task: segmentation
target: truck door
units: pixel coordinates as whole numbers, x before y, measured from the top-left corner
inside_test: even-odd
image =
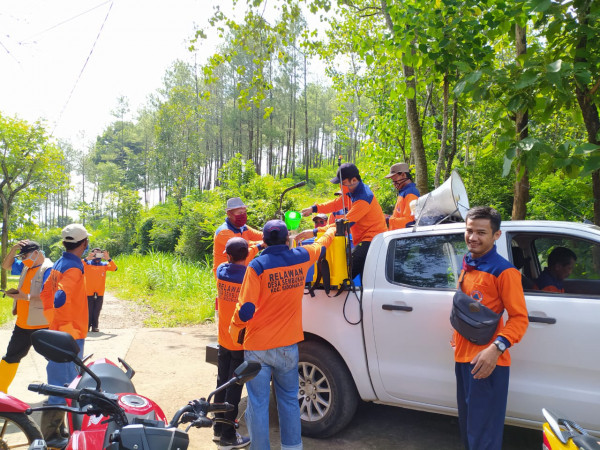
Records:
[[[453,351],[450,343],[453,331],[449,321],[451,305],[466,248],[463,231],[434,235],[419,232],[386,237],[387,253],[384,267],[378,266],[372,294],[370,317],[365,318],[372,321],[374,352],[368,352],[370,367],[377,367],[379,376],[372,378],[380,400],[396,403],[422,403],[430,405],[435,409],[456,408],[456,398]]]

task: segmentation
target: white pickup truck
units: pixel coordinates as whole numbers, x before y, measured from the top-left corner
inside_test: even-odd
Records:
[[[303,302],[303,321],[305,340],[300,343],[299,379],[303,434],[316,437],[327,437],[344,428],[352,419],[359,400],[452,415],[457,415],[453,351],[450,345],[452,329],[448,319],[466,245],[464,241],[464,222],[392,231],[376,236],[369,248],[361,290],[335,296],[316,289],[315,296],[305,295]],[[541,429],[543,407],[560,411],[594,433],[600,434],[600,226],[576,223],[540,221],[507,221],[502,224],[502,235],[497,244],[498,253],[510,260],[522,272],[530,324],[522,341],[511,348],[512,362],[506,423]],[[565,280],[565,294],[533,291],[533,283],[545,265],[548,254],[556,246],[566,246],[578,255],[576,267],[569,279]]]

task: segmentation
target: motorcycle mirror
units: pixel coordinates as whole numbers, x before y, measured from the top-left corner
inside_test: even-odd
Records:
[[[31,338],[34,349],[40,354],[48,359],[58,363],[75,362],[78,358],[79,347],[71,335],[65,332],[53,330],[38,330],[33,333]]]
[[[53,330],[44,329],[33,332],[31,336],[32,345],[37,352],[48,359],[55,362],[60,363],[72,362],[78,366],[95,380],[97,385],[96,390],[100,391],[101,385],[101,379],[89,369],[85,365],[78,356],[79,350],[79,346],[73,337],[69,333]]]
[[[242,384],[252,379],[257,376],[261,369],[261,364],[257,362],[253,361],[246,361],[243,363],[234,370],[234,376],[237,380],[237,384]]]
[[[542,408],[542,412],[545,419],[549,425],[552,431],[555,435],[563,444],[567,444],[569,437],[565,436],[558,422],[556,415],[544,408]]]

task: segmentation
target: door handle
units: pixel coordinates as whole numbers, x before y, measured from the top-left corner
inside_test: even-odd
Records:
[[[409,312],[413,310],[413,307],[411,306],[396,305],[384,304],[383,306],[382,304],[382,309],[388,311],[405,311]]]
[[[557,322],[556,318],[550,317],[529,316],[528,316],[529,322],[533,322],[550,324],[554,324]]]

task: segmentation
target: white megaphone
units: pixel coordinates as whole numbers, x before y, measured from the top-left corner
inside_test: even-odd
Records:
[[[452,217],[452,218],[465,220],[469,207],[469,203],[466,190],[463,182],[460,176],[456,171],[452,171],[451,175],[441,186],[429,193],[411,202],[410,206],[415,218],[415,225],[428,225],[438,223]]]

